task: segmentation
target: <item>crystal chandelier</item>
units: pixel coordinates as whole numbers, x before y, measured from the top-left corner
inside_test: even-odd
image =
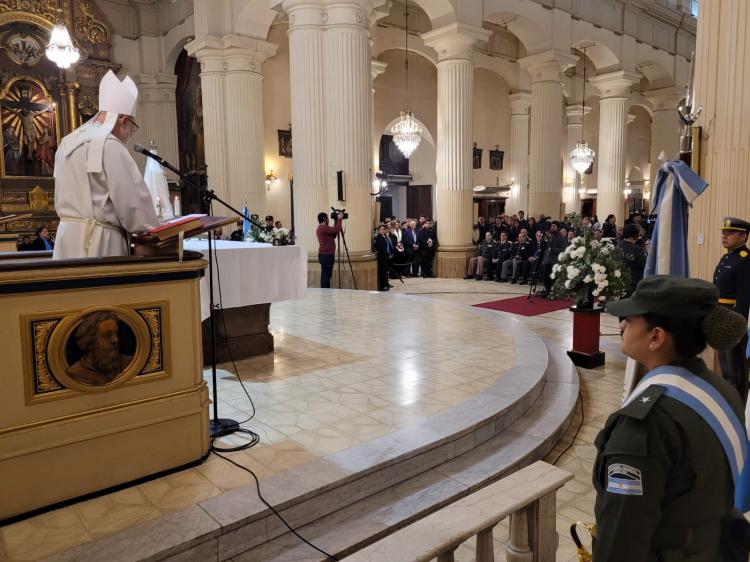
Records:
[[[589,147],[587,141],[581,139],[576,143],[576,147],[570,152],[570,161],[572,166],[579,175],[583,175],[589,168],[592,164],[596,155],[594,151]],[[581,131],[583,136],[585,117],[585,98],[586,72],[585,53],[586,47],[583,48],[583,75],[582,108],[582,114]]]
[[[584,174],[592,164],[595,157],[595,152],[589,147],[587,142],[583,140],[576,143],[576,146],[570,154],[570,158],[571,164],[578,174]]]
[[[406,158],[408,159],[421,142],[421,125],[415,120],[411,111],[406,111],[401,111],[399,120],[391,129],[396,145]]]
[[[400,117],[396,124],[391,128],[393,139],[396,145],[407,159],[420,144],[422,128],[413,116],[413,112],[408,109],[408,4],[408,0],[406,1],[405,21],[405,74],[406,96],[406,109],[400,112]]]
[[[46,56],[56,64],[60,68],[68,68],[80,59],[80,52],[73,44],[62,15],[62,9],[58,8],[58,21],[51,33],[50,41],[46,49]]]

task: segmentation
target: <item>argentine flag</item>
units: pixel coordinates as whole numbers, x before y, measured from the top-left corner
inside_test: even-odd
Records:
[[[708,187],[708,183],[683,162],[679,160],[663,162],[658,172],[655,185],[654,212],[658,215],[651,241],[651,247],[643,277],[661,274],[689,277],[688,248],[687,250],[688,209],[699,195]]]

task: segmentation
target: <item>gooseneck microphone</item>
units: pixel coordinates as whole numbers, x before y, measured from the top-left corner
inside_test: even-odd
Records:
[[[158,162],[163,165],[165,161],[161,157],[147,149],[139,144],[135,144],[133,148],[136,152],[143,154],[148,157],[152,158]]]

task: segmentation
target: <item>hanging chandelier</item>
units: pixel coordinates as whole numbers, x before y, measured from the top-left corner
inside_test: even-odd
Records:
[[[56,64],[60,68],[64,69],[68,68],[80,59],[80,53],[73,43],[62,16],[62,9],[58,8],[58,21],[51,33],[50,41],[46,49],[46,56]]]
[[[576,143],[576,147],[570,152],[570,161],[572,166],[579,175],[583,175],[590,167],[595,159],[596,153],[589,147],[587,142],[582,138]],[[583,138],[585,117],[585,100],[586,72],[585,53],[586,47],[584,47],[582,60],[583,66],[583,80],[582,103],[582,112],[581,133]]]
[[[396,145],[407,159],[420,144],[422,128],[415,118],[412,111],[408,109],[408,19],[409,15],[408,10],[408,0],[407,0],[405,14],[405,75],[406,97],[406,109],[401,111],[399,119],[391,129],[394,141]]]

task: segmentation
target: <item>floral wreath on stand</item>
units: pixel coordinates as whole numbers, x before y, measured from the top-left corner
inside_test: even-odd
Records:
[[[612,242],[608,240],[596,240],[591,229],[583,229],[582,235],[574,238],[564,252],[559,255],[558,262],[553,267],[551,276],[554,280],[552,295],[557,298],[574,298],[578,309],[590,309],[599,304],[622,297],[631,283],[629,271],[624,267]]]

